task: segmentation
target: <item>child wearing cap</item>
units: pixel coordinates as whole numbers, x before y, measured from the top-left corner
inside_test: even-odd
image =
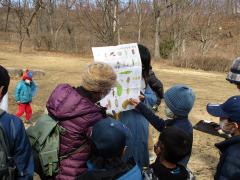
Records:
[[[239,153],[240,147],[240,96],[232,96],[234,97],[230,97],[227,101],[222,104],[209,104],[207,105],[207,109],[208,113],[212,115],[212,116],[219,117],[221,122],[221,129],[227,133],[232,135],[232,137],[222,142],[215,144],[215,146],[221,151],[220,160],[218,164],[216,173],[214,179],[217,180],[235,180],[240,179],[240,157]]]
[[[15,91],[15,99],[18,105],[18,110],[16,114],[17,117],[21,117],[24,113],[26,114],[25,121],[23,122],[28,123],[31,118],[32,114],[32,109],[30,104],[32,101],[32,97],[35,96],[36,92],[36,85],[32,78],[33,75],[31,71],[26,70],[26,72],[22,74],[22,79],[17,85]]]
[[[167,127],[174,127],[179,128],[183,130],[190,136],[191,140],[193,140],[193,128],[191,123],[188,118],[188,114],[189,114],[194,104],[195,98],[195,94],[192,90],[192,89],[184,85],[175,85],[166,91],[164,95],[165,107],[165,113],[168,118],[167,120],[164,120],[153,113],[148,107],[138,100],[134,99],[130,99],[130,103],[150,122],[153,126],[155,128],[160,132],[161,132]],[[179,163],[180,163],[186,167],[189,160],[191,152]]]
[[[108,117],[108,118],[102,120],[97,123],[93,126],[91,138],[92,144],[91,142],[91,147],[92,151],[90,160],[87,162],[88,170],[85,174],[78,176],[77,180],[93,180],[108,179],[131,180],[141,180],[142,178],[140,169],[132,159],[127,162],[122,160],[122,156],[126,148],[126,142],[129,135],[129,131],[125,125],[120,122],[115,120]]]
[[[153,174],[160,180],[187,180],[189,176],[189,173],[187,169],[183,166],[179,164],[178,163],[178,162],[191,152],[192,141],[190,136],[182,130],[178,128],[170,127],[166,127],[161,133],[158,141],[155,145],[155,152],[157,156],[156,161],[149,167],[153,169]]]
[[[232,64],[229,72],[226,78],[227,81],[236,85],[239,90],[240,88],[240,57],[236,58],[233,62],[233,64]]]

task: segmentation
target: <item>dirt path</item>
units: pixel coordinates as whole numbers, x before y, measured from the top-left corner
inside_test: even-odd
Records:
[[[36,81],[39,87],[37,96],[33,102],[33,110],[36,115],[42,113],[49,95],[55,86],[60,83],[69,83],[74,86],[79,85],[82,70],[87,63],[91,62],[91,59],[84,58],[68,55],[52,53],[39,52],[30,52],[21,54],[15,53],[15,49],[7,49],[4,47],[0,47],[0,64],[7,67],[26,68],[32,68],[44,70],[46,72],[46,76],[42,79]],[[153,67],[156,73],[163,83],[166,89],[175,84],[182,83],[191,86],[196,93],[197,99],[193,110],[190,116],[193,123],[194,124],[201,119],[216,120],[207,114],[205,108],[206,104],[210,102],[222,102],[230,96],[239,94],[236,88],[225,80],[225,74],[207,72],[191,70],[181,69],[158,64],[154,63]],[[189,167],[200,180],[213,179],[216,164],[218,161],[218,152],[214,147],[214,143],[221,141],[222,139],[207,135],[200,132],[194,131],[194,139],[193,150],[190,162]],[[10,102],[10,110],[13,114],[16,110],[16,105],[13,98],[14,88],[16,84],[17,80],[12,80],[11,83],[9,92]]]

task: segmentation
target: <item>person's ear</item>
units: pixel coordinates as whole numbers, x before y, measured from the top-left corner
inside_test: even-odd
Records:
[[[127,147],[126,145],[123,149],[122,154],[122,156],[124,156],[127,149]]]
[[[5,86],[0,86],[0,102],[2,100],[3,96],[2,92],[4,87]]]
[[[161,152],[161,148],[159,144],[157,142],[154,146],[154,151],[157,156],[159,156]]]
[[[236,131],[238,131],[239,127],[237,123],[233,122],[229,122],[225,123],[225,125],[223,126],[223,130],[229,133],[234,134],[235,134]]]
[[[240,91],[240,84],[237,84],[237,87]]]

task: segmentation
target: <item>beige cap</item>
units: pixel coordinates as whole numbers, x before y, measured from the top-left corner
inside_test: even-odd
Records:
[[[82,81],[81,85],[87,90],[95,92],[102,92],[110,89],[116,85],[116,81],[117,77],[116,74],[111,66],[105,63],[96,62],[98,63],[93,63],[89,65],[88,66],[83,72],[82,77]]]

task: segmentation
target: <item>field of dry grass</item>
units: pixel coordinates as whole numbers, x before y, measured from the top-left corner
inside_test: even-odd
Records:
[[[55,86],[60,83],[69,83],[74,86],[79,85],[82,70],[86,65],[92,61],[90,58],[84,58],[73,55],[57,53],[26,51],[21,54],[17,53],[16,48],[8,45],[0,45],[0,64],[6,67],[37,69],[44,70],[46,74],[44,78],[40,79],[36,79],[38,86],[38,93],[32,102],[34,114],[33,119],[34,118],[44,111],[46,100],[47,102],[48,97]],[[157,75],[162,81],[166,89],[175,84],[182,83],[191,86],[196,93],[196,102],[193,110],[190,115],[193,125],[201,119],[205,119],[217,121],[217,119],[209,116],[206,112],[206,104],[210,102],[222,102],[228,97],[239,93],[235,86],[228,83],[225,79],[226,74],[200,71],[195,70],[183,69],[167,66],[160,63],[153,63],[153,68]],[[223,139],[217,138],[194,130],[194,140],[192,156],[189,165],[189,167],[194,173],[199,180],[204,180],[213,179],[213,176],[218,159],[218,152],[214,147],[214,143],[221,141]],[[12,79],[9,91],[10,103],[10,112],[15,113],[17,107],[13,97],[14,92],[14,88],[18,80],[16,79]]]

